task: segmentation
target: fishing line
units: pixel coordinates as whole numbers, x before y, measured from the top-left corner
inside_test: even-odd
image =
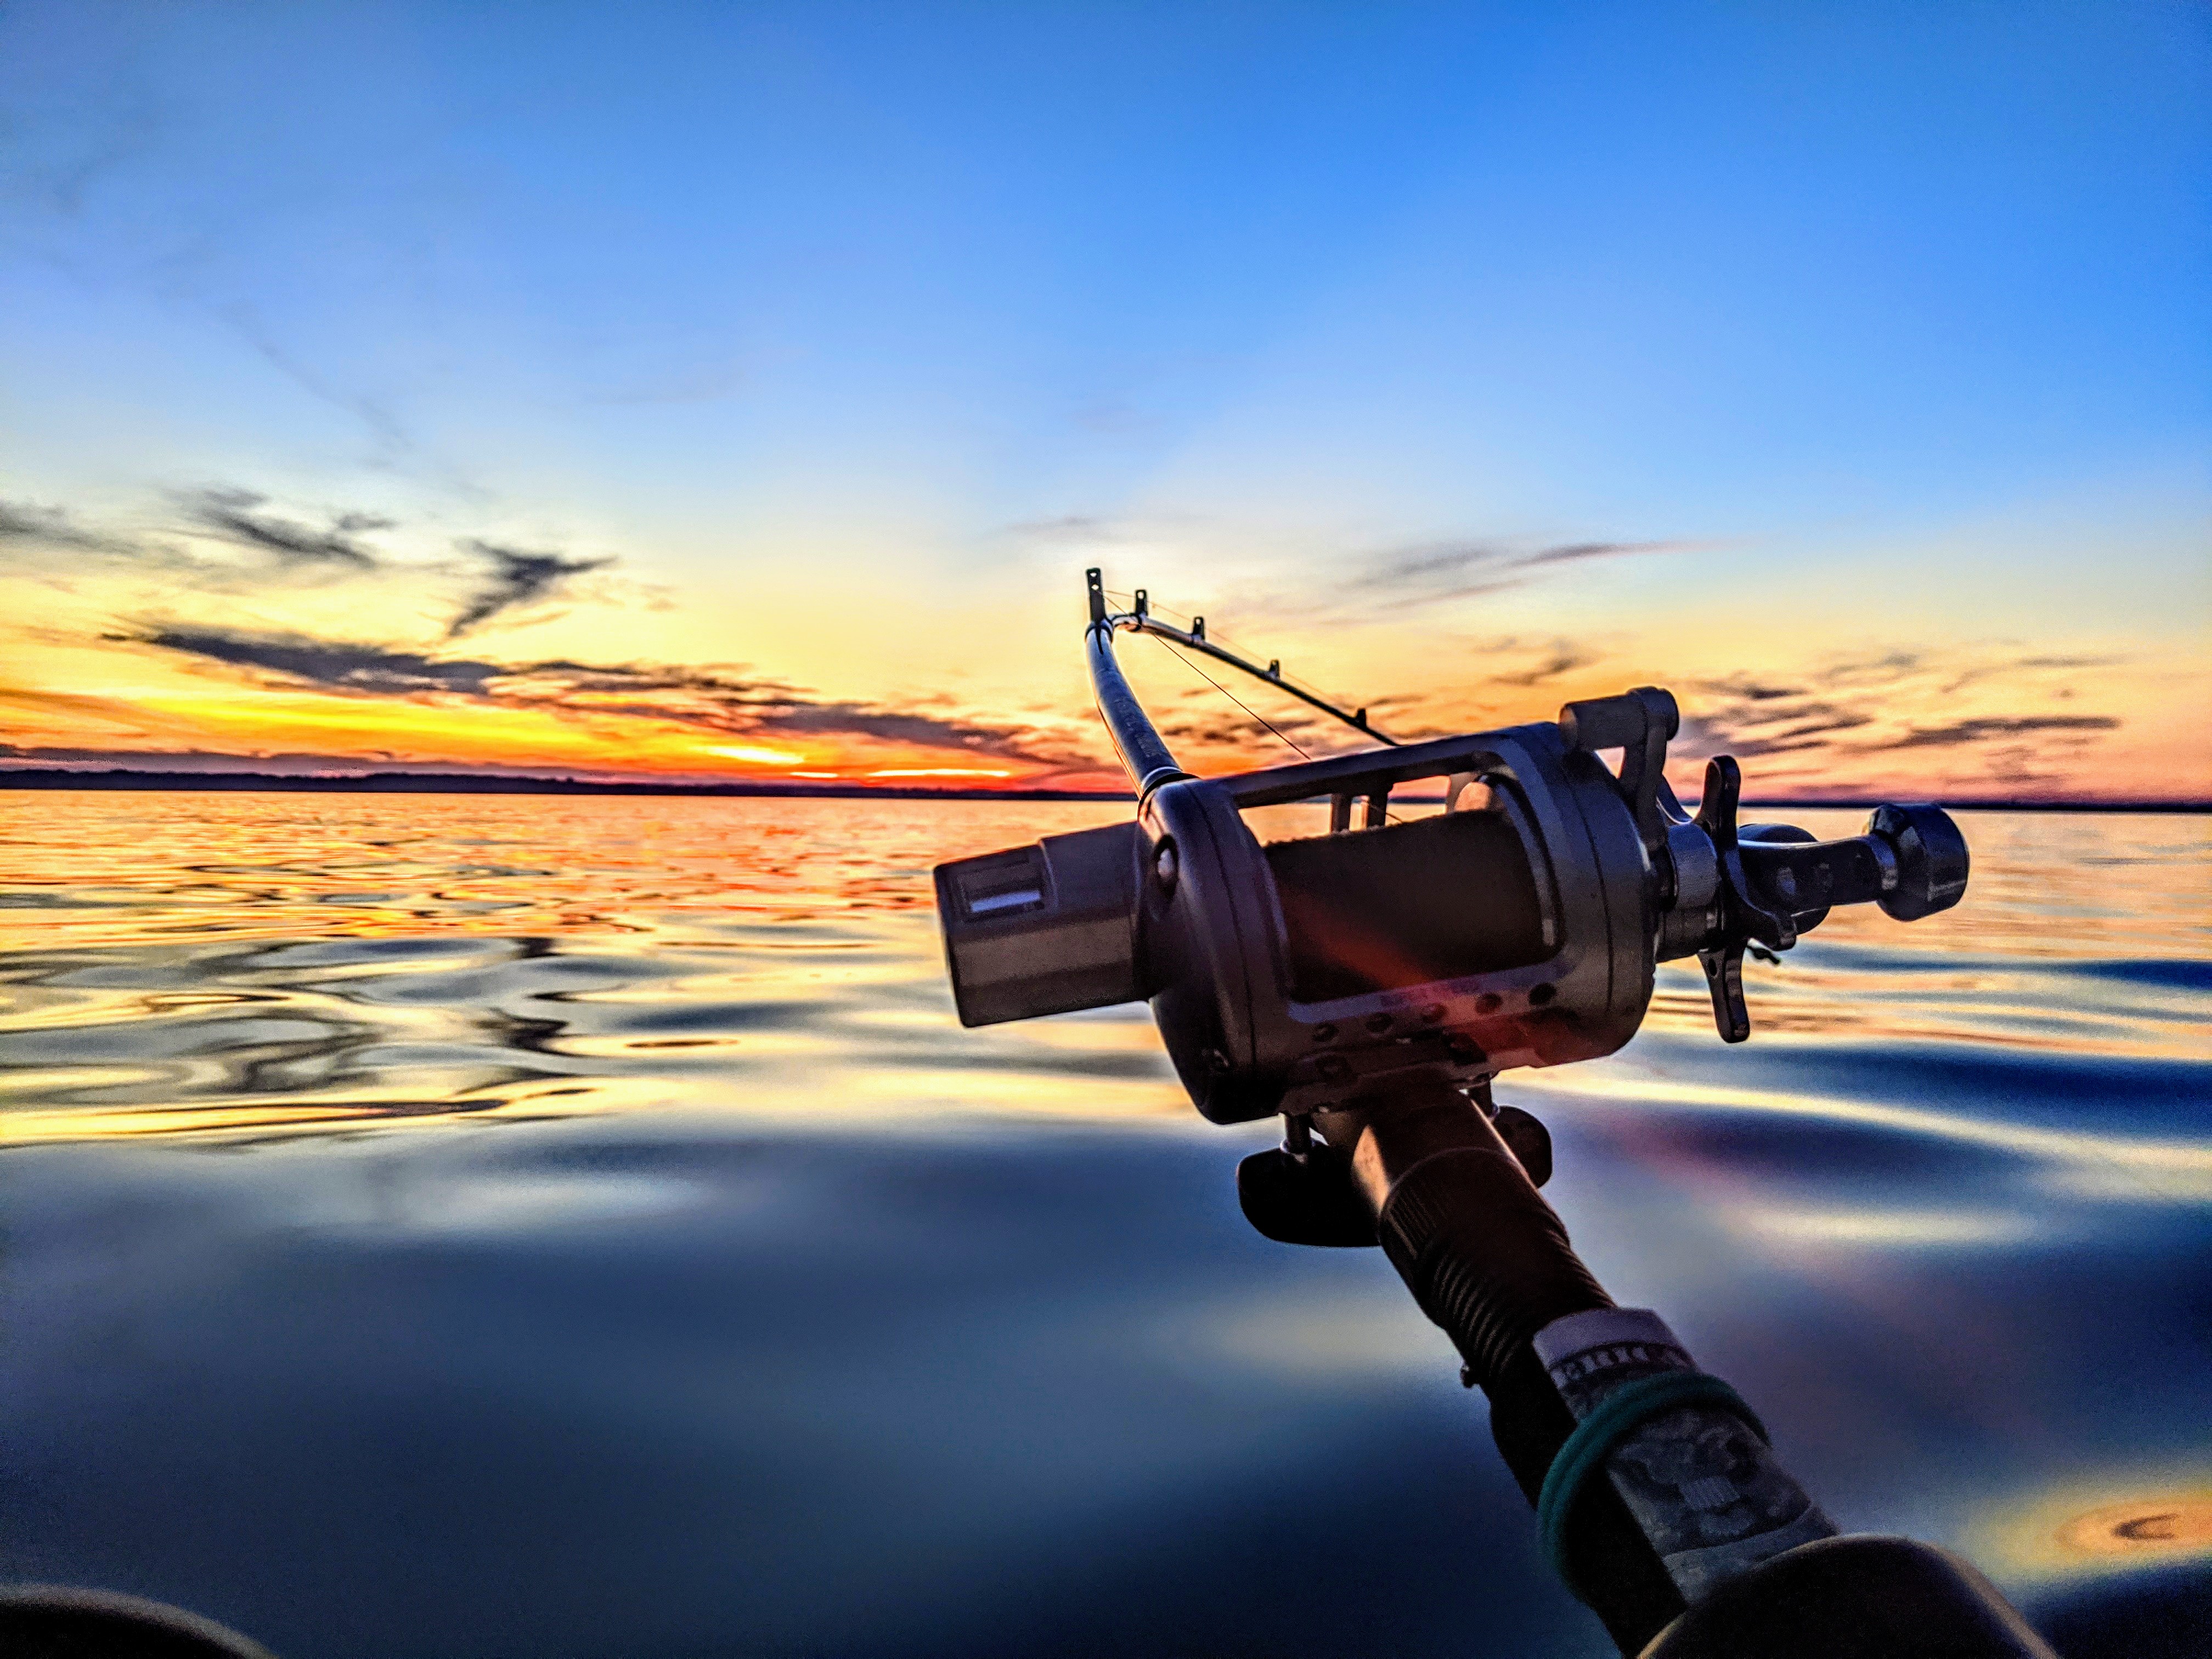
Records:
[[[1189,666],[1203,679],[1302,757],[1310,761],[1315,757],[1251,708],[1191,659],[1177,650],[1166,640],[1157,635],[1151,635],[1157,643]],[[1401,823],[1407,821],[1385,806],[1383,817],[1386,823]]]
[[[1327,701],[1328,694],[1312,682],[1301,676],[1279,672],[1274,677],[1277,683],[1300,690]],[[1188,629],[1196,621],[1195,617],[1154,600],[1149,600],[1149,609],[1152,613],[1179,620]],[[1101,589],[1107,598],[1134,606],[1136,596],[1133,592]],[[1212,642],[1234,649],[1240,648],[1237,640],[1217,632],[1210,636]]]
[[[1152,638],[1170,654],[1183,662],[1209,684],[1212,686],[1249,717],[1260,724],[1302,758],[1310,761],[1314,757],[1245,704],[1224,685],[1205,672],[1198,664],[1178,651],[1166,640],[1157,635],[1151,635]]]
[[[1312,761],[1314,757],[1208,673],[1198,663],[1175,648],[1170,641],[1157,633],[1148,636],[1188,667],[1203,680],[1304,760]],[[1386,806],[1383,812],[1384,823],[1395,824],[1408,821]],[[1157,605],[1152,608],[1171,617],[1181,617],[1184,614]],[[1134,594],[1121,595],[1108,592],[1109,598],[1126,598],[1133,605]],[[1194,622],[1194,618],[1184,617],[1185,622]],[[1286,682],[1290,677],[1279,677]]]

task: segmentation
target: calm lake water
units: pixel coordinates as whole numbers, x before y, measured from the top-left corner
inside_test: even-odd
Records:
[[[105,1585],[182,1603],[238,1626],[293,1659],[703,1659],[706,1655],[1606,1655],[1610,1646],[1549,1574],[1453,1356],[1375,1252],[1306,1252],[1258,1239],[1236,1211],[1233,1165],[1274,1132],[1205,1126],[1176,1088],[1142,1007],[964,1032],[942,981],[927,873],[934,861],[1121,817],[1126,806],[85,793],[0,799],[0,1577]],[[2075,1658],[2212,1652],[2212,822],[2200,817],[1967,814],[1974,884],[1960,909],[1913,927],[1844,913],[1752,983],[1753,1043],[1723,1048],[1694,972],[1669,968],[1645,1031],[1614,1060],[1500,1085],[1553,1127],[1560,1172],[1547,1192],[1617,1298],[1660,1308],[1698,1357],[1757,1403],[1788,1463],[1847,1528],[1908,1532],[1965,1549]],[[1856,830],[1856,814],[1798,813],[1823,833]]]

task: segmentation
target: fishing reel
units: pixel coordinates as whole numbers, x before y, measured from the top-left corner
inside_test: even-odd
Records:
[[[1135,820],[938,866],[939,910],[959,1018],[971,1026],[1147,1000],[1177,1073],[1202,1115],[1224,1125],[1285,1113],[1303,1146],[1303,1124],[1395,1072],[1425,1067],[1486,1102],[1488,1080],[1503,1070],[1600,1058],[1627,1043],[1649,1009],[1657,961],[1696,956],[1706,974],[1719,1035],[1732,1043],[1750,1035],[1741,972],[1747,950],[1786,951],[1838,905],[1869,902],[1906,921],[1956,904],[1967,883],[1968,850],[1954,820],[1935,805],[1881,805],[1856,837],[1823,842],[1790,824],[1739,823],[1740,771],[1730,757],[1711,761],[1696,814],[1683,810],[1664,777],[1665,752],[1680,722],[1674,697],[1656,688],[1565,705],[1557,720],[1399,745],[1352,714],[1205,639],[1203,618],[1182,629],[1153,618],[1141,591],[1132,611],[1110,614],[1094,569],[1088,647],[1100,708],[1139,796]],[[1118,631],[1146,632],[1251,672],[1353,726],[1384,748],[1230,776],[1200,780],[1176,766],[1124,679],[1113,652]],[[1268,808],[1328,801],[1325,832],[1269,841],[1257,832]]]
[[[1550,1137],[1533,1116],[1491,1101],[1491,1079],[1504,1069],[1601,1058],[1628,1042],[1649,1009],[1658,961],[1696,956],[1725,1042],[1749,1036],[1742,960],[1788,950],[1838,905],[1869,902],[1904,921],[1945,910],[1964,896],[1969,853],[1954,822],[1934,805],[1881,805],[1856,837],[1824,842],[1790,824],[1739,823],[1741,776],[1733,758],[1710,761],[1696,814],[1682,810],[1663,774],[1680,717],[1672,696],[1653,687],[1565,705],[1556,720],[1403,745],[1267,667],[1151,617],[1145,593],[1114,613],[1092,569],[1087,653],[1101,710],[1139,795],[1135,819],[938,866],[939,909],[960,1018],[970,1026],[1147,999],[1176,1071],[1201,1115],[1221,1124],[1285,1114],[1285,1144],[1242,1160],[1237,1182],[1244,1215],[1267,1237],[1307,1245],[1380,1246],[1420,1308],[1457,1348],[1462,1383],[1486,1391],[1492,1438],[1534,1507],[1547,1557],[1626,1655],[2053,1659],[2047,1646],[1966,1562],[1904,1539],[1845,1535],[1778,1462],[1753,1409],[1726,1382],[1701,1370],[1653,1311],[1618,1307],[1573,1250],[1559,1218],[1536,1191],[1550,1173]],[[1250,672],[1359,729],[1378,750],[1203,781],[1176,766],[1119,670],[1113,641],[1131,630]],[[1307,813],[1306,833],[1279,833],[1284,809]]]

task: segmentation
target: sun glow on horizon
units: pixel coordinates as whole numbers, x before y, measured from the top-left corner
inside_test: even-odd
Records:
[[[865,775],[873,778],[940,777],[975,777],[1005,778],[1013,775],[1007,769],[945,767],[930,768],[878,769]]]
[[[808,758],[806,754],[759,746],[735,745],[708,746],[704,752],[755,763],[787,767]]]

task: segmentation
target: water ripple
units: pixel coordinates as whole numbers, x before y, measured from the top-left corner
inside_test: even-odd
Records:
[[[902,1659],[1066,1651],[1079,1630],[1121,1651],[1351,1652],[1463,1653],[1470,1630],[1516,1653],[1565,1659],[1603,1644],[1537,1560],[1523,1499],[1484,1450],[1448,1353],[1372,1252],[1294,1252],[1255,1238],[1236,1213],[1231,1167],[1273,1132],[1201,1126],[1173,1081],[1141,1006],[969,1031],[952,1018],[929,907],[933,862],[1121,817],[1125,807],[91,793],[11,801],[0,921],[0,1166],[9,1232],[0,1286],[0,1571],[143,1589],[228,1617],[284,1650],[344,1656],[841,1651]],[[1975,884],[1960,909],[1912,928],[1846,913],[1750,981],[1755,1041],[1721,1045],[1696,974],[1669,965],[1644,1034],[1610,1060],[1505,1079],[1555,1133],[1554,1200],[1614,1294],[1661,1307],[1697,1352],[1757,1400],[1796,1468],[1846,1524],[1964,1544],[2084,1658],[2144,1650],[2131,1634],[2206,1596],[2199,1533],[2139,1548],[2127,1517],[2198,1515],[2212,1486],[2212,1356],[2204,1352],[2212,937],[2205,819],[1972,816]]]
[[[1182,1109],[1140,1008],[969,1033],[952,1021],[929,913],[928,868],[940,859],[1119,817],[1117,805],[144,795],[22,797],[7,845],[18,876],[0,890],[0,1104],[10,1139],[274,1128],[674,1105],[817,1115],[874,1112],[902,1085],[922,1109],[1149,1116]],[[1910,931],[1869,913],[1838,915],[1780,966],[1752,972],[1763,1066],[1842,1045],[1855,1051],[2199,1062],[2212,996],[2212,905],[2173,872],[2201,868],[2208,842],[2202,819],[1978,816],[1974,889],[1960,910]],[[1620,1065],[1632,1087],[1644,1056],[1699,1041],[1708,1018],[1701,981],[1678,963],[1665,969],[1644,1036]]]

